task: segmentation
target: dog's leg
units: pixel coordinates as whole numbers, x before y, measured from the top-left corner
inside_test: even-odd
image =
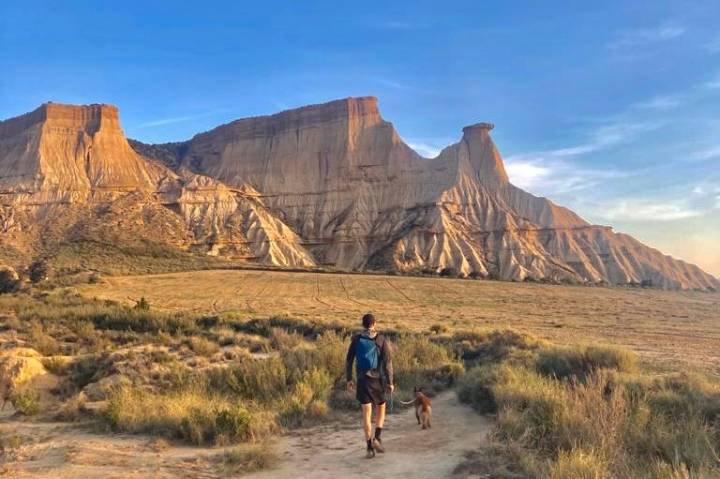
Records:
[[[421,420],[419,412],[420,407],[416,405],[415,410],[416,419],[417,419],[419,425],[421,424]]]

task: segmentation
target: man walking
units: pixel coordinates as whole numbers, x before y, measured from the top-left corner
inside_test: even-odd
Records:
[[[376,324],[375,317],[369,313],[362,317],[363,331],[353,336],[351,341],[346,360],[346,374],[348,391],[352,390],[355,386],[352,379],[353,362],[355,362],[357,379],[356,396],[362,407],[363,423],[368,458],[374,457],[376,452],[384,453],[381,436],[386,410],[385,390],[394,391],[393,372],[390,343],[383,336],[378,334],[375,328]],[[372,409],[374,404],[376,411],[376,424],[374,437],[372,433]]]

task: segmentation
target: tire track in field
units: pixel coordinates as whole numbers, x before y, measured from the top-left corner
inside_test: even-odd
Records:
[[[321,299],[321,293],[320,286],[319,277],[316,273],[316,295],[314,296],[314,300],[324,305],[333,309],[337,309],[332,305],[326,302]]]
[[[408,301],[412,303],[416,302],[413,298],[409,297],[402,289],[392,283],[387,279],[385,279],[385,282],[393,289],[401,295]]]
[[[339,282],[343,290],[348,301],[364,307],[367,306],[367,305],[352,298],[350,295],[349,291],[346,286],[342,277],[339,277]]]
[[[394,290],[399,294],[407,301],[411,304],[408,309],[413,310],[420,308],[420,306],[417,301],[406,294],[402,289],[395,285],[387,279],[384,281]]]
[[[246,306],[246,310],[251,313],[257,312],[257,309],[253,305],[251,300],[252,292],[245,290],[245,298],[242,297],[243,289],[242,287],[235,289],[235,294],[241,297],[237,299],[244,300]],[[265,291],[269,284],[269,280],[263,283],[259,282],[267,276],[267,272],[261,272],[255,279],[255,284],[261,284],[260,289],[253,295],[255,296],[254,301],[260,302],[260,297]]]

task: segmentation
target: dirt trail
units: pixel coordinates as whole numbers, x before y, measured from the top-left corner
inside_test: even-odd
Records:
[[[241,476],[257,479],[282,478],[304,479],[343,478],[436,478],[449,477],[465,451],[476,450],[484,445],[491,422],[459,403],[454,393],[446,392],[435,398],[433,405],[434,420],[432,429],[424,431],[417,425],[412,408],[389,416],[383,437],[388,452],[371,460],[365,459],[358,414],[349,415],[343,419],[307,429],[294,431],[278,440],[276,446],[281,459],[278,468],[254,474]],[[222,452],[222,448],[205,448],[165,444],[158,448],[155,440],[147,436],[93,433],[70,423],[29,422],[13,417],[6,411],[0,413],[0,437],[21,436],[23,444],[4,456],[0,453],[0,476],[11,478],[83,479],[118,478],[229,478],[219,469],[215,457]]]
[[[315,479],[356,478],[437,478],[450,477],[455,466],[462,461],[464,452],[478,449],[485,445],[491,422],[458,402],[455,392],[445,392],[433,400],[433,429],[423,430],[418,426],[412,408],[388,417],[383,435],[386,453],[377,455],[375,459],[366,459],[359,420],[338,424],[329,424],[297,432],[282,439],[278,445],[281,463],[279,468],[245,476],[252,479],[309,478]]]

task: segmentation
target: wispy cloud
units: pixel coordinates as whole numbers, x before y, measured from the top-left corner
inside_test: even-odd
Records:
[[[575,161],[579,157],[607,149],[629,140],[637,134],[659,128],[664,123],[658,122],[619,122],[600,126],[590,133],[588,142],[573,146],[513,155],[505,159],[506,168],[511,181],[518,186],[540,194],[551,195],[560,195],[593,188],[612,179],[625,178],[638,173],[633,171],[608,168],[598,169],[583,167]]]
[[[713,90],[720,89],[720,73],[717,73],[712,79],[702,85],[706,89]]]
[[[214,111],[205,112],[200,114],[179,116],[157,119],[142,123],[137,125],[137,128],[150,128],[185,122],[208,117],[227,111],[225,110],[212,110]]]
[[[647,122],[620,122],[604,125],[597,128],[592,132],[587,143],[574,146],[515,155],[507,158],[508,161],[531,160],[549,160],[561,158],[574,157],[595,152],[623,142],[640,133],[654,130],[660,128],[664,123],[657,121],[649,121]]]
[[[703,45],[704,49],[711,53],[720,53],[720,37],[710,41]]]
[[[389,30],[415,30],[425,28],[426,24],[422,23],[409,21],[399,20],[389,21],[374,24],[378,28]]]
[[[613,202],[606,202],[595,212],[595,216],[612,221],[672,221],[702,216],[704,212],[693,208],[684,201],[680,200],[661,202],[644,198],[634,198],[632,199],[624,199]]]
[[[718,158],[720,158],[720,146],[715,146],[698,151],[691,155],[691,160],[699,161],[703,161]]]
[[[720,208],[720,187],[707,184],[698,184],[691,188],[677,191],[673,195],[663,192],[655,197],[626,197],[614,198],[589,204],[584,208],[589,214],[597,218],[610,221],[658,222],[674,221],[704,216],[708,214],[717,214],[712,212]]]
[[[671,109],[678,107],[684,104],[684,97],[681,95],[674,94],[676,95],[662,95],[654,97],[648,100],[635,103],[630,107],[638,109],[659,110]]]
[[[369,79],[376,83],[396,90],[415,93],[416,94],[425,94],[430,95],[439,93],[436,90],[420,87],[403,82],[387,78],[381,77],[373,77]]]
[[[196,118],[192,116],[179,116],[177,117],[172,117],[155,120],[139,124],[137,128],[146,128],[153,127],[162,126],[170,124],[185,122]]]
[[[682,26],[669,24],[665,24],[652,28],[638,29],[625,31],[621,32],[616,35],[615,39],[610,42],[608,46],[613,49],[639,47],[664,42],[682,36],[687,30]]]
[[[406,139],[406,143],[421,156],[428,158],[434,158],[447,146],[458,140],[452,138],[438,137],[436,138],[410,138]]]
[[[505,162],[506,169],[512,183],[522,188],[539,194],[553,196],[566,194],[589,189],[601,185],[609,180],[632,176],[632,172],[616,170],[611,168],[599,169],[586,168],[565,160],[542,158],[520,159],[510,156]]]

